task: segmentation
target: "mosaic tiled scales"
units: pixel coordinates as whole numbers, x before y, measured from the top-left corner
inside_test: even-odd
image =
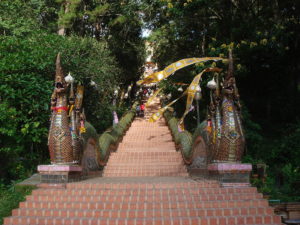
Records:
[[[60,164],[73,163],[73,154],[71,134],[70,130],[68,117],[67,112],[68,114],[67,91],[67,84],[65,83],[63,71],[60,62],[60,54],[58,54],[56,62],[56,66],[55,87],[51,99],[52,112],[51,123],[48,140],[50,156],[51,163]]]

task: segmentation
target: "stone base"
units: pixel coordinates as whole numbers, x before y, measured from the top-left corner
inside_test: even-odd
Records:
[[[205,169],[201,168],[187,168],[188,170],[189,175],[193,177],[198,177],[207,178],[208,176],[208,172],[206,168]]]
[[[82,167],[77,165],[39,165],[38,168],[38,172],[40,173],[41,179],[41,183],[48,184],[65,184],[69,182],[73,182],[81,180],[82,176]]]
[[[249,186],[250,184],[250,173],[252,170],[252,165],[250,164],[236,163],[213,163],[208,165],[208,168],[209,178],[219,180],[224,187],[235,186],[240,187]]]

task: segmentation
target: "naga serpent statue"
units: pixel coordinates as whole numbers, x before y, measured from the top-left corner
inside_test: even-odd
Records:
[[[195,130],[193,147],[191,149],[192,153],[191,156],[194,160],[197,156],[201,155],[206,158],[206,163],[217,162],[240,162],[245,148],[245,139],[241,119],[241,108],[238,91],[233,73],[233,64],[232,53],[230,50],[229,55],[229,66],[228,71],[223,80],[223,84],[220,84],[218,74],[217,77],[217,81],[213,80],[208,83],[208,87],[211,89],[210,98],[210,104],[208,108],[208,115],[206,120],[200,124],[199,129]]]
[[[185,163],[197,168],[206,168],[207,163],[240,162],[244,151],[245,143],[245,139],[242,126],[241,117],[241,108],[238,91],[233,73],[233,65],[232,50],[229,50],[229,67],[226,76],[219,76],[220,68],[214,67],[204,69],[202,72],[195,76],[193,80],[187,89],[180,97],[165,105],[157,112],[152,115],[149,121],[154,122],[158,120],[162,114],[164,114],[175,141],[177,148],[181,150]],[[185,116],[190,110],[191,105],[197,90],[202,74],[206,72],[216,72],[217,83],[214,79],[207,84],[210,89],[210,104],[208,108],[208,112],[207,119],[198,126],[192,138],[189,132],[184,130],[183,121]],[[138,85],[142,85],[160,82],[173,74],[180,69],[196,63],[211,61],[219,61],[225,59],[218,57],[204,57],[202,58],[191,58],[183,59],[171,64],[161,71],[152,74],[137,82]],[[172,118],[172,113],[166,110],[184,95],[188,95],[185,112],[179,121],[175,118]],[[199,92],[202,90],[199,85]]]
[[[58,53],[56,60],[56,70],[54,90],[51,96],[51,118],[48,138],[48,142],[51,164],[70,165],[81,165],[83,174],[87,175],[95,172],[105,165],[108,159],[110,152],[116,150],[118,144],[121,139],[133,120],[135,115],[135,106],[125,114],[115,126],[109,129],[102,134],[98,135],[95,128],[89,123],[85,121],[85,115],[82,107],[84,88],[82,85],[73,85],[73,79],[67,79],[69,76],[65,78],[61,64],[61,57]]]
[[[83,88],[79,85],[78,90],[79,94],[75,97],[72,82],[69,92],[69,84],[66,83],[60,61],[60,54],[58,54],[56,61],[56,66],[55,85],[54,90],[51,97],[51,107],[52,111],[51,122],[49,133],[48,142],[50,155],[50,159],[52,164],[74,164],[79,162],[80,156],[82,150],[81,143],[79,138],[80,118],[81,117],[80,113],[82,101]],[[68,105],[70,105],[70,120],[68,114],[69,110]],[[75,106],[75,110],[73,110],[74,104]],[[68,97],[68,92],[70,93]]]

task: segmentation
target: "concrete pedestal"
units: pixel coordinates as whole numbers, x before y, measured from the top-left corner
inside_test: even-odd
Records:
[[[208,173],[210,178],[213,179],[219,180],[221,182],[222,186],[250,186],[250,173],[252,170],[252,165],[250,164],[236,163],[212,163],[208,165]]]
[[[82,174],[82,167],[77,165],[39,165],[38,168],[38,172],[40,173],[41,177],[41,183],[44,184],[65,184],[69,182],[72,182],[81,180]]]

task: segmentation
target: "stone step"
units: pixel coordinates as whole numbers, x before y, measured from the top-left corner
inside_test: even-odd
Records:
[[[162,149],[159,147],[148,147],[146,150],[142,148],[130,147],[126,147],[128,148],[121,147],[114,153],[117,153],[112,155],[114,155],[122,157],[131,157],[129,158],[136,157],[140,157],[142,161],[144,158],[155,157],[163,157],[163,159],[166,159],[170,157],[180,156],[181,158],[181,160],[179,161],[183,162],[181,152],[178,152],[174,149]]]
[[[156,140],[158,140],[168,142],[172,142],[173,139],[172,139],[171,135],[163,133],[161,134],[157,134],[157,133],[154,135],[150,137],[148,135],[134,134],[127,133],[126,136],[124,136],[123,140],[131,140],[136,142],[142,140],[138,140],[137,138],[141,138],[148,137],[147,139],[143,140],[142,141],[151,141],[149,142]]]
[[[142,144],[140,143],[147,144],[155,144],[160,145],[158,144],[165,145],[169,145],[174,144],[173,139],[166,138],[160,137],[162,138],[153,138],[150,140],[145,139],[148,138],[146,137],[124,137],[122,141],[119,145],[120,145],[133,142],[133,143]],[[138,140],[140,139],[144,139],[145,140]]]
[[[144,164],[148,164],[157,165],[173,163],[182,163],[180,158],[179,157],[167,158],[169,159],[153,158],[143,159],[143,161],[139,161],[138,158],[133,158],[135,157],[124,159],[123,159],[119,157],[117,158],[112,158],[107,165],[118,163],[119,164],[125,163],[128,164],[130,163],[131,165],[138,164],[136,165]]]
[[[135,182],[102,183],[96,182],[97,183],[84,182],[80,182],[68,183],[67,186],[68,189],[72,188],[81,189],[102,189],[119,190],[124,191],[124,190],[144,192],[154,192],[158,191],[161,192],[165,191],[173,193],[177,195],[179,191],[188,192],[196,190],[197,191],[208,191],[207,188],[212,188],[212,191],[221,189],[224,193],[232,193],[232,191],[241,192],[247,192],[250,190],[256,192],[256,188],[252,187],[246,188],[220,188],[220,182],[213,180],[202,180],[198,182],[194,181],[190,179],[183,179],[187,181],[183,182],[181,177],[179,182],[174,181],[160,182],[156,182],[152,183],[146,182],[142,183],[135,180]],[[159,180],[168,179],[166,178],[162,178]],[[33,191],[38,191],[37,189]]]
[[[134,148],[138,149],[139,148],[145,150],[143,151],[147,151],[148,148],[158,148],[162,150],[164,149],[168,149],[176,151],[175,150],[175,144],[173,143],[165,143],[167,144],[161,143],[154,143],[148,142],[150,143],[141,142],[137,142],[135,143],[120,143],[118,147],[118,149],[123,148],[127,149],[125,148],[129,147],[130,148]]]
[[[107,171],[114,172],[132,172],[133,174],[137,174],[137,172],[143,172],[141,173],[150,172],[157,172],[161,173],[165,172],[170,173],[175,171],[180,172],[187,172],[187,170],[183,165],[177,164],[168,164],[164,163],[162,166],[162,164],[152,165],[151,163],[145,164],[138,164],[124,163],[124,161],[121,165],[121,163],[118,165],[107,165],[107,166],[104,171],[105,172],[109,172]]]
[[[156,137],[160,135],[171,136],[171,133],[169,129],[166,125],[164,126],[159,126],[161,127],[155,126],[148,126],[148,124],[141,124],[137,126],[133,124],[132,124],[126,134],[135,134],[139,136],[145,136],[145,134],[152,134]]]
[[[117,155],[115,156],[124,157],[133,157],[135,156],[143,158],[152,157],[169,157],[175,155],[180,155],[181,157],[181,153],[180,152],[172,151],[154,151],[156,150],[143,151],[140,149],[134,152],[123,152],[125,151],[120,152],[119,151],[111,153]]]
[[[118,150],[127,151],[136,151],[145,153],[154,151],[157,152],[157,151],[164,152],[176,152],[176,150],[175,146],[169,146],[151,145],[142,145],[138,146],[130,145],[124,146],[120,145],[119,144],[117,152]]]
[[[162,155],[163,154],[157,155],[159,154],[154,155],[150,155],[138,154],[134,154],[134,155],[129,152],[125,154],[117,154],[114,152],[112,152],[110,156],[110,160],[121,159],[130,159],[143,158],[143,160],[151,159],[156,160],[166,161],[169,160],[177,160],[182,159],[181,153],[179,152],[172,152],[172,154],[168,154]],[[138,151],[137,153],[139,153]]]
[[[135,147],[127,147],[125,148],[121,147],[123,148],[118,148],[117,152],[120,153],[136,153],[134,152],[139,153],[146,153],[150,152],[159,153],[157,152],[166,153],[176,153],[175,149],[173,148],[165,149],[167,148],[163,149],[159,148],[161,147],[154,147],[148,148],[145,150],[142,149],[144,148],[138,148],[138,149]]]
[[[65,189],[50,188],[33,190],[32,195],[26,197],[26,201],[19,204],[20,208],[13,210],[12,216],[4,219],[4,225],[13,224],[37,224],[42,225],[57,224],[86,225],[99,224],[138,225],[142,224],[161,225],[189,225],[209,225],[274,224],[281,224],[280,216],[274,216],[273,209],[268,206],[268,201],[263,198],[262,194],[257,193],[256,188],[243,186],[235,187],[222,187],[217,180],[193,180],[189,177],[180,152],[176,151],[172,136],[163,118],[155,123],[146,122],[147,118],[160,107],[156,102],[151,109],[146,111],[146,117],[135,119],[119,146],[117,151],[112,153],[104,170],[103,177],[66,184]]]
[[[172,211],[168,210],[155,209],[153,210],[103,210],[89,210],[85,209],[81,210],[75,209],[62,209],[64,210],[56,209],[16,209],[12,211],[12,216],[25,216],[48,217],[65,217],[96,218],[136,218],[146,218],[173,217],[218,217],[222,216],[226,217],[235,216],[243,216],[254,215],[256,216],[273,215],[273,209],[269,207],[252,207],[248,208],[230,208],[208,209],[173,209]]]
[[[182,168],[186,169],[183,163],[181,162],[163,162],[155,164],[147,164],[143,162],[144,163],[134,163],[126,162],[126,160],[125,160],[121,163],[115,163],[111,164],[110,161],[105,168],[104,171],[110,169],[116,169],[133,170],[140,170],[138,169],[145,170],[160,170],[165,169],[166,171],[170,170],[171,172],[174,168],[174,170],[182,169]]]
[[[171,172],[160,170],[162,171],[133,171],[135,172],[129,171],[122,172],[120,171],[116,171],[110,172],[112,171],[106,171],[103,173],[103,177],[146,177],[144,176],[153,177],[165,177],[167,176],[172,177],[176,177],[180,176],[183,177],[187,177],[190,175],[185,171],[171,171]]]
[[[143,195],[120,195],[122,196],[117,195],[113,196],[114,195],[90,196],[77,196],[63,195],[55,196],[51,195],[31,196],[27,196],[26,199],[29,202],[74,202],[72,201],[79,202],[114,202],[120,201],[124,203],[129,202],[127,203],[142,202],[147,201],[147,204],[151,202],[151,203],[156,202],[171,202],[175,203],[189,201],[193,202],[202,201],[213,201],[246,200],[257,199],[262,198],[262,194],[254,193],[249,194],[214,194],[200,195],[196,194],[187,196],[176,196],[170,195],[158,196],[160,195],[155,196],[147,195],[149,196]]]
[[[95,184],[87,184],[83,183],[83,184],[79,186],[75,186],[71,188],[68,183],[67,185],[70,189],[37,189],[32,192],[33,196],[45,196],[64,195],[68,195],[72,196],[81,195],[96,196],[100,195],[109,196],[129,196],[133,195],[143,197],[141,196],[150,197],[160,197],[166,195],[186,196],[186,198],[190,195],[206,195],[235,194],[239,195],[250,194],[255,194],[257,193],[255,188],[218,188],[205,186],[202,188],[185,188],[163,189],[149,189],[145,188],[137,189],[130,189],[132,188],[125,189],[117,188],[115,189],[111,188],[107,188],[103,186],[99,186]],[[118,184],[115,185],[118,187]]]
[[[272,224],[272,225],[281,224],[280,217],[278,216],[260,216],[251,215],[247,216],[243,216],[221,217],[165,217],[143,218],[131,218],[123,217],[118,219],[112,218],[93,218],[69,217],[71,218],[63,217],[37,217],[35,216],[31,217],[27,216],[23,217],[22,216],[5,218],[4,223],[5,225],[12,224],[33,224],[31,225],[39,224],[37,225],[46,224],[68,224],[73,225],[78,224],[82,224],[101,225],[106,224],[110,225],[114,224],[123,224],[132,225],[137,224],[148,225],[153,224],[157,225],[162,224],[166,225],[173,224],[180,224],[193,225],[197,224],[218,225],[230,224],[230,225],[253,224],[263,224],[267,225]]]
[[[126,159],[121,161],[112,160],[108,163],[107,164],[105,169],[119,167],[125,167],[129,169],[142,168],[157,168],[173,167],[171,168],[176,167],[181,166],[179,167],[184,167],[184,163],[178,160],[168,161],[157,161],[153,160],[151,161],[147,160],[149,161],[128,160]]]
[[[207,201],[196,202],[191,201],[175,202],[156,202],[152,203],[144,202],[119,202],[121,201],[113,202],[83,202],[79,201],[67,202],[54,202],[32,201],[20,202],[19,208],[24,208],[31,209],[29,208],[40,209],[89,209],[93,210],[97,209],[106,210],[110,210],[114,209],[119,210],[123,209],[130,210],[170,209],[175,209],[179,208],[184,209],[205,209],[212,208],[216,209],[218,208],[222,208],[261,207],[268,207],[268,202],[264,199],[252,199],[250,200],[243,200]]]

